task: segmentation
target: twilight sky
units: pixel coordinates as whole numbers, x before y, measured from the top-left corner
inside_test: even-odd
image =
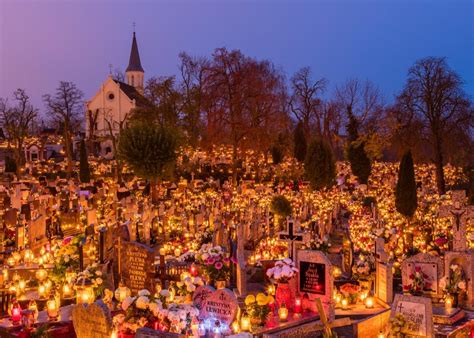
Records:
[[[42,95],[53,91],[60,80],[74,81],[84,92],[86,99],[90,99],[109,72],[109,64],[124,70],[127,66],[133,29],[132,22],[136,22],[137,37],[145,77],[177,74],[178,52],[185,51],[192,55],[209,55],[217,46],[240,50],[250,56],[269,59],[282,68],[289,76],[302,66],[310,66],[317,77],[326,77],[330,82],[329,95],[336,85],[351,77],[368,78],[380,87],[387,101],[392,101],[393,97],[403,86],[408,68],[418,59],[427,56],[446,56],[450,65],[462,76],[466,83],[465,88],[469,95],[474,96],[474,1],[470,0],[305,0],[158,0],[152,1],[126,0],[0,0],[0,97],[10,96],[17,87],[25,88],[35,104],[43,111]]]

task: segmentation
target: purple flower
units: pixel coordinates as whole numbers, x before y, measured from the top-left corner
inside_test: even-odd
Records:
[[[223,265],[223,263],[219,261],[220,262],[216,262],[215,264],[215,268],[219,270],[222,269]]]

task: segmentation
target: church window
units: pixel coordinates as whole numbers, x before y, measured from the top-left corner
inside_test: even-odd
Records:
[[[110,93],[108,94],[108,98],[111,102],[115,97],[114,93]]]

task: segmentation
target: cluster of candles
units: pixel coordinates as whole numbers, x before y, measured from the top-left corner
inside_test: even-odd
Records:
[[[335,291],[334,294],[333,298],[336,302],[336,306],[340,306],[343,310],[345,310],[349,309],[349,299],[343,296],[342,294]],[[368,292],[361,292],[359,295],[359,299],[365,306],[368,309],[374,308],[375,304],[375,301],[373,297],[368,294]]]

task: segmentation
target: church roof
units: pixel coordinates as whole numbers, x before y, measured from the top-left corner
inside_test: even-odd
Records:
[[[144,72],[144,70],[142,67],[139,54],[135,31],[133,34],[132,46],[129,60],[129,64],[126,70],[127,72],[130,71],[139,71]]]
[[[114,79],[113,81],[118,84],[120,88],[131,100],[134,99],[137,107],[151,107],[152,103],[146,98],[137,91],[136,88],[125,83]]]

